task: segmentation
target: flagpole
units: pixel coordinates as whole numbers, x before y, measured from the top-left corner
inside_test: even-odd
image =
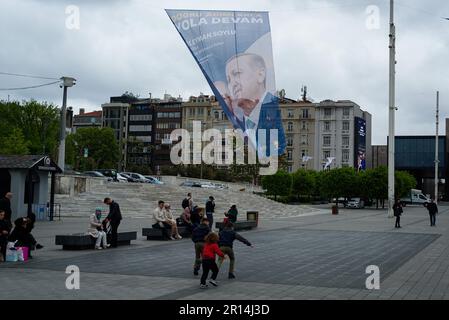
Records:
[[[395,124],[395,112],[396,108],[395,103],[395,78],[396,56],[396,49],[395,45],[396,41],[396,33],[394,21],[394,0],[390,0],[390,32],[389,36],[390,40],[389,51],[390,49],[389,68],[389,114],[388,157],[388,217],[393,217],[393,207],[395,200]]]

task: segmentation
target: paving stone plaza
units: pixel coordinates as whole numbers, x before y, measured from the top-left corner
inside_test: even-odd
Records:
[[[74,211],[71,216],[65,211],[60,221],[38,222],[33,234],[46,247],[36,252],[33,259],[24,263],[0,263],[1,288],[0,299],[227,299],[340,299],[449,299],[449,207],[441,204],[436,227],[430,227],[427,211],[422,207],[405,207],[401,229],[394,229],[394,219],[389,219],[385,210],[366,209],[360,210],[341,209],[339,215],[331,215],[330,205],[312,206],[286,206],[260,197],[249,192],[234,190],[208,190],[175,186],[131,185],[127,187],[112,184],[73,198],[59,198],[65,208]],[[259,209],[261,214],[258,228],[240,233],[254,244],[254,249],[235,242],[236,262],[236,280],[227,280],[228,259],[223,265],[218,278],[220,287],[199,290],[199,279],[192,274],[194,251],[190,238],[177,241],[149,241],[141,236],[141,228],[150,226],[152,212],[158,198],[168,199],[178,214],[183,195],[190,190],[198,203],[212,193],[217,199],[216,219],[220,219],[229,202],[236,202],[243,215],[246,209]],[[119,231],[137,231],[138,237],[131,245],[105,250],[64,251],[54,244],[55,235],[87,231],[89,211],[99,205],[107,192],[121,204],[124,217]],[[70,264],[80,268],[80,290],[66,289],[66,269]],[[380,271],[380,290],[367,290],[365,283],[368,275],[365,268],[370,265],[378,266]]]

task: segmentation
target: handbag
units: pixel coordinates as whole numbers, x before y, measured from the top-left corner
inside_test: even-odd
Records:
[[[29,248],[27,247],[16,247],[18,255],[18,261],[22,261],[24,262],[28,260],[29,254]]]

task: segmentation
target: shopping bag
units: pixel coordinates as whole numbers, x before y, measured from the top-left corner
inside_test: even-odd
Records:
[[[6,255],[6,261],[9,262],[17,262],[18,260],[18,253],[16,249],[17,248],[11,247],[9,248],[7,248]]]
[[[29,248],[27,247],[16,247],[17,251],[18,259],[18,261],[27,261],[29,256]]]

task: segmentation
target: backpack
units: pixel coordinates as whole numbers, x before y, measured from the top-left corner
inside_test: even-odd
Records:
[[[188,207],[189,207],[189,201],[186,197],[182,202],[182,208],[184,209]]]

